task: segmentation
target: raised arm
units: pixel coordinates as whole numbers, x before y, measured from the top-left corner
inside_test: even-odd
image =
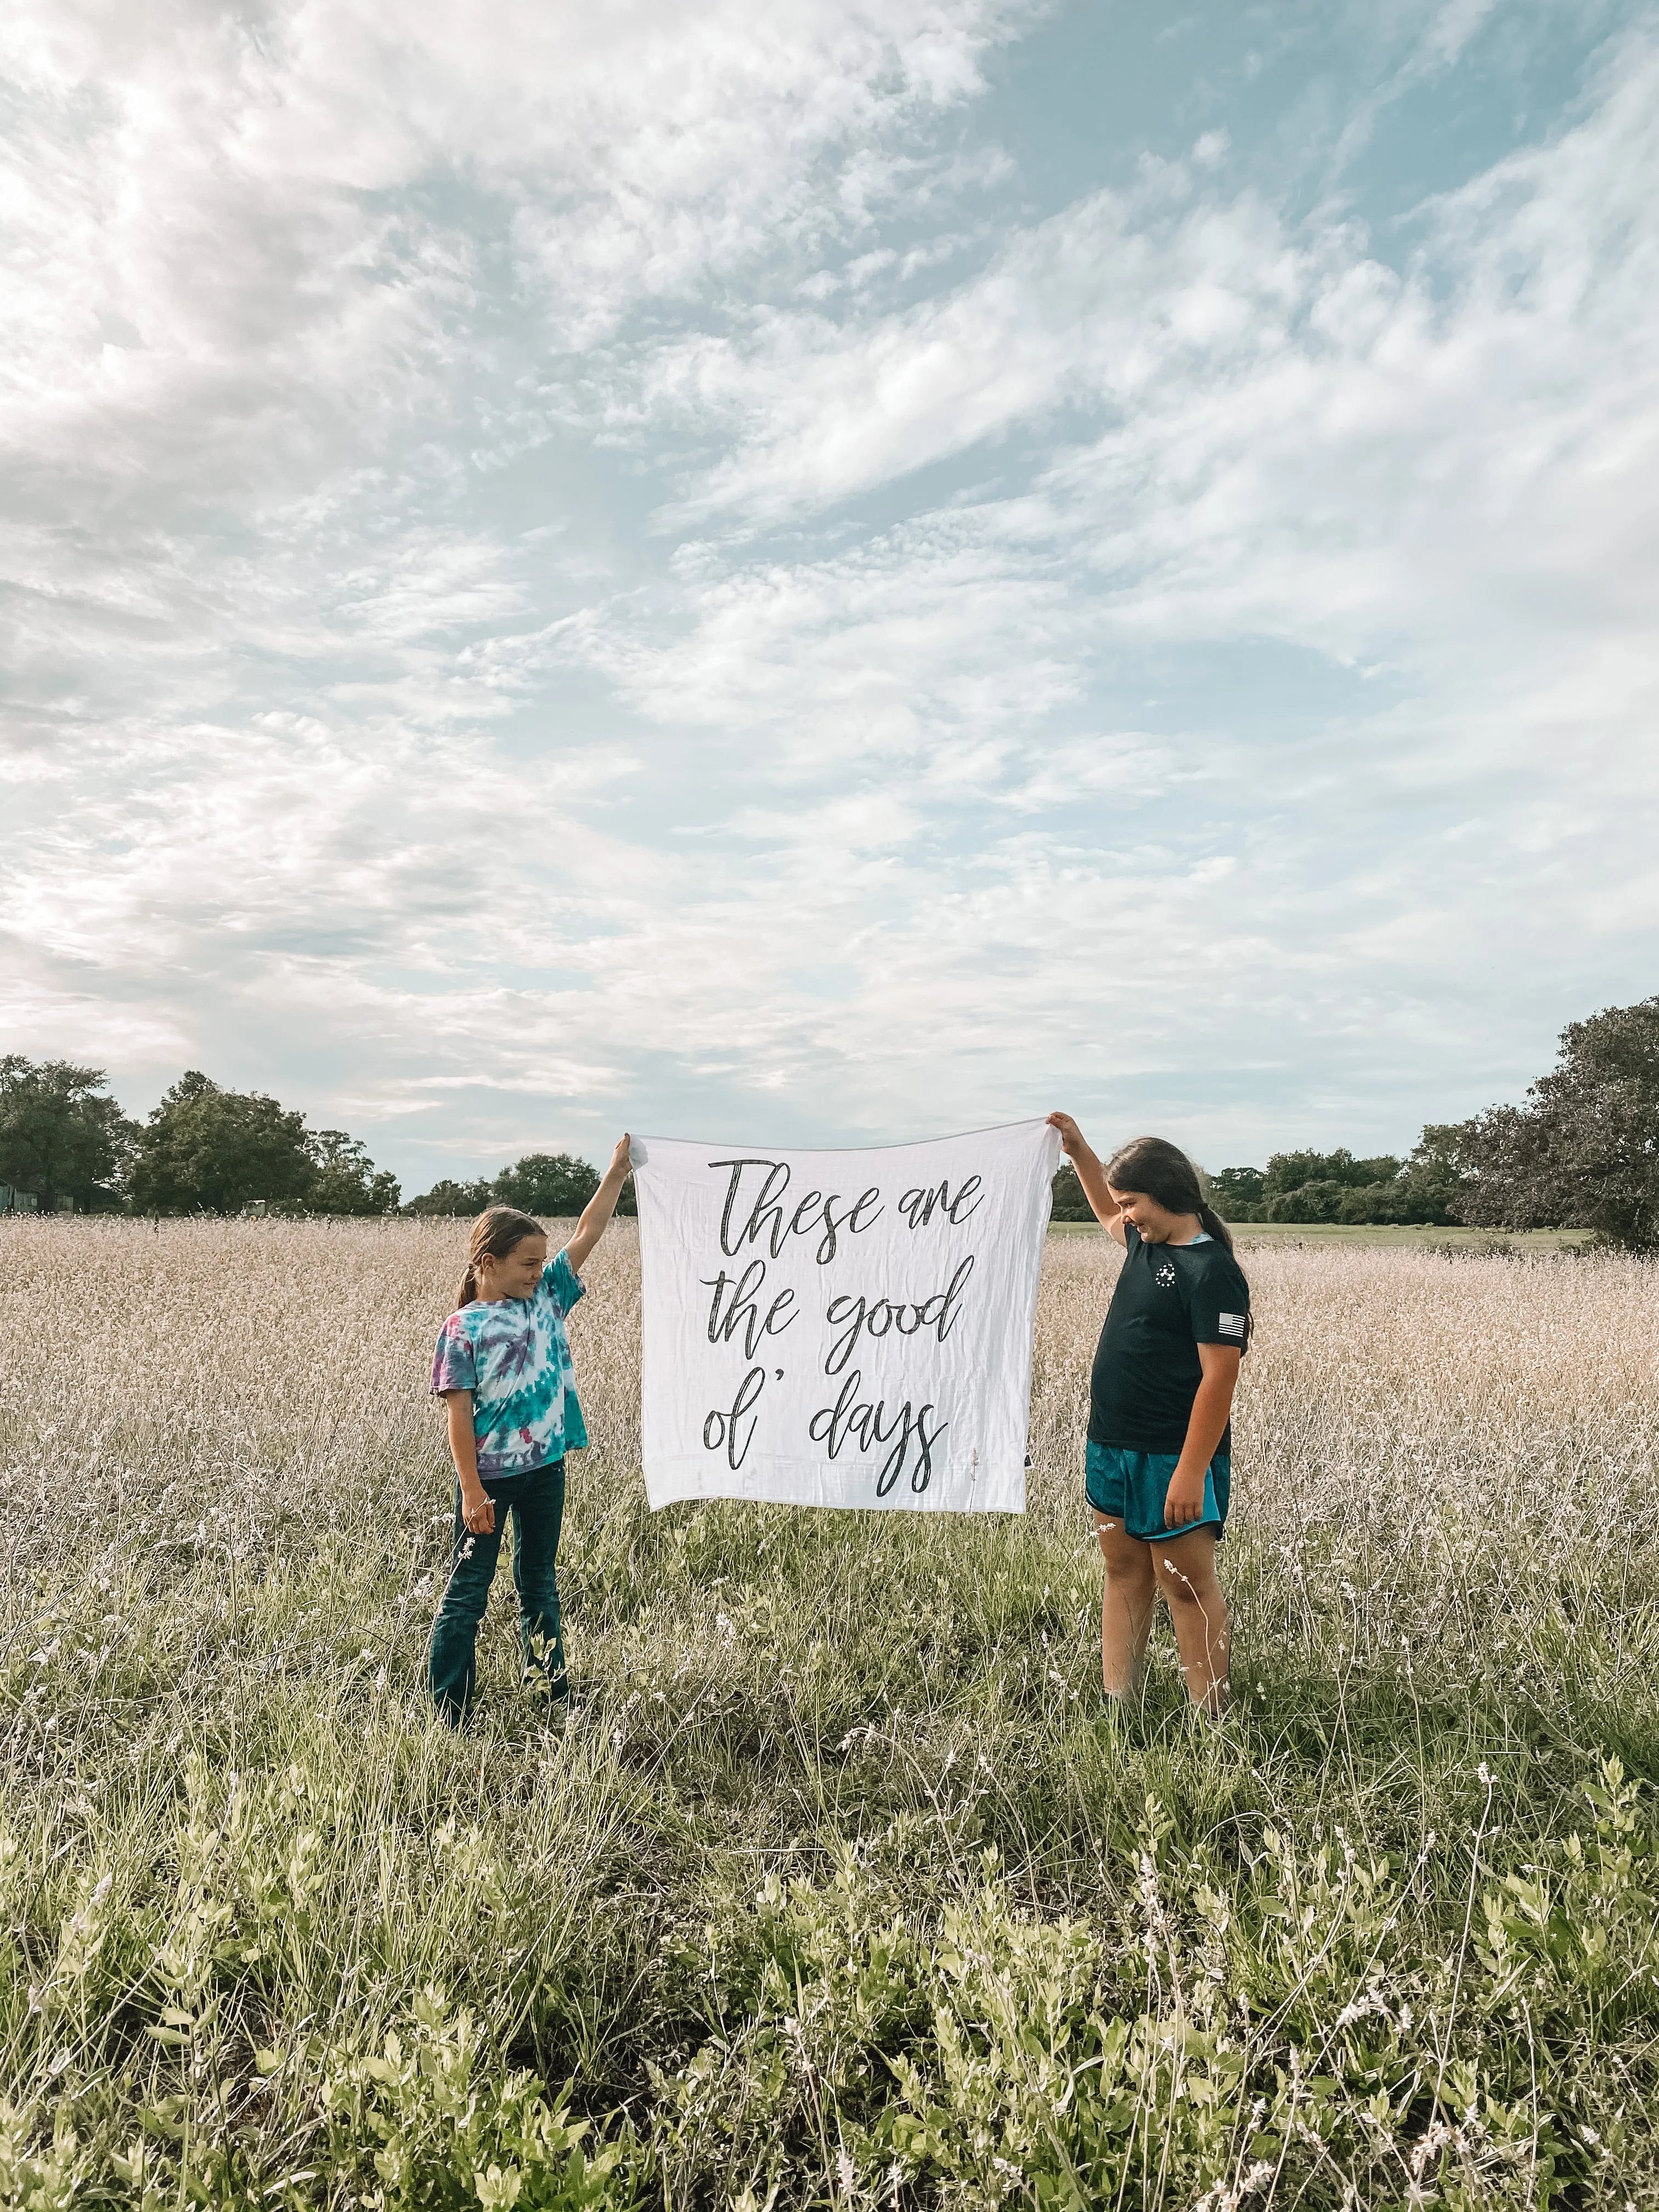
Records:
[[[1088,1201],[1103,1227],[1121,1245],[1127,1242],[1120,1208],[1111,1198],[1099,1159],[1083,1136],[1073,1117],[1057,1110],[1047,1117],[1048,1124],[1059,1131],[1063,1151],[1072,1163]]]
[[[599,1185],[580,1218],[576,1228],[565,1249],[571,1267],[579,1276],[586,1259],[609,1224],[631,1167],[629,1135],[625,1133],[616,1146],[611,1161]]]

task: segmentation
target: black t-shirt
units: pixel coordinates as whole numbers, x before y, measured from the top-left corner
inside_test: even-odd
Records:
[[[1095,1443],[1156,1453],[1181,1451],[1202,1372],[1197,1346],[1214,1342],[1244,1348],[1248,1332],[1249,1289],[1242,1272],[1225,1246],[1214,1240],[1184,1245],[1145,1243],[1133,1225],[1126,1224],[1126,1255],[1100,1337],[1091,1373],[1089,1438]],[[1227,1454],[1231,1444],[1231,1424],[1216,1449]]]

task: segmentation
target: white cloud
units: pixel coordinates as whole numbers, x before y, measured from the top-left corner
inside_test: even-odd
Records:
[[[701,337],[672,342],[648,365],[646,404],[672,416],[704,414],[728,427],[732,450],[671,509],[670,520],[690,521],[729,511],[765,521],[848,498],[1078,404],[1125,411],[1150,403],[1170,378],[1220,374],[1284,343],[1309,289],[1310,251],[1288,236],[1278,217],[1251,196],[1193,205],[1191,176],[1179,167],[1151,163],[1138,192],[1102,191],[1013,239],[987,270],[944,298],[862,325],[778,310],[760,318],[752,338]]]
[[[810,562],[768,562],[701,574],[690,564],[677,591],[590,611],[564,632],[560,649],[602,670],[629,702],[651,718],[738,734],[764,729],[780,774],[854,769],[873,762],[908,769],[939,752],[939,733],[949,732],[954,753],[997,731],[1015,738],[1075,693],[1075,672],[1066,661],[1075,625],[1064,589],[1034,559],[1024,571],[1011,566],[1005,546],[984,544],[982,517],[941,514],[882,536],[846,555]]]
[[[1649,614],[1659,579],[1653,515],[1659,412],[1650,370],[1659,337],[1659,146],[1647,124],[1659,87],[1659,48],[1632,41],[1607,62],[1589,110],[1549,145],[1513,157],[1423,210],[1423,242],[1401,270],[1375,259],[1357,225],[1298,233],[1249,193],[1219,200],[1160,170],[1139,197],[1098,194],[1014,240],[988,270],[939,301],[860,325],[774,313],[753,344],[705,341],[689,382],[687,344],[671,349],[674,409],[694,398],[733,427],[728,453],[688,489],[682,512],[776,517],[881,490],[915,469],[1050,417],[1063,404],[1103,424],[1094,437],[1057,447],[1031,487],[931,513],[826,560],[720,565],[706,544],[670,604],[585,617],[579,642],[646,713],[740,726],[767,717],[808,750],[860,757],[870,744],[902,752],[1031,724],[1078,691],[1087,656],[1134,643],[1271,639],[1484,703],[1494,683],[1516,694],[1510,744],[1554,724],[1542,705],[1567,688],[1595,750],[1644,753],[1656,674]]]
[[[442,415],[489,337],[481,310],[505,273],[559,343],[590,343],[641,299],[682,295],[778,249],[860,234],[892,189],[888,148],[915,123],[974,92],[981,54],[1018,21],[1008,0],[884,0],[881,7],[809,0],[760,14],[734,0],[690,8],[503,5],[463,16],[439,5],[291,0],[245,16],[185,2],[147,17],[21,1],[0,33],[0,70],[15,86],[16,117],[0,180],[9,246],[4,437],[33,467],[218,488],[227,482],[288,483],[378,447],[411,421]]]
[[[942,299],[863,324],[775,311],[750,337],[676,341],[652,363],[653,396],[669,412],[701,410],[731,428],[728,453],[689,484],[678,514],[774,519],[851,498],[1073,409],[1103,422],[1097,439],[1055,455],[1034,519],[1030,499],[980,509],[988,538],[1005,526],[1016,559],[1036,532],[1091,567],[1115,619],[1170,635],[1277,635],[1354,660],[1468,646],[1468,624],[1506,641],[1516,622],[1575,644],[1619,610],[1638,622],[1653,593],[1650,479],[1659,427],[1650,368],[1659,337],[1659,146],[1650,129],[1659,50],[1632,41],[1607,62],[1592,111],[1552,144],[1513,157],[1425,210],[1423,243],[1401,270],[1375,259],[1357,224],[1298,231],[1247,191],[1225,199],[1197,191],[1186,174],[1158,167],[1135,194],[1099,193],[1014,239],[986,271]],[[956,523],[964,562],[994,557]],[[725,605],[703,617],[709,649],[730,617]]]

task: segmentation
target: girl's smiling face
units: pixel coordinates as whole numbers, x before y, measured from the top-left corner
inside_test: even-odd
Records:
[[[1120,1189],[1108,1183],[1107,1188],[1113,1201],[1120,1209],[1123,1221],[1133,1224],[1144,1243],[1189,1243],[1202,1226],[1194,1215],[1172,1212],[1144,1193]]]
[[[535,1292],[548,1256],[547,1239],[542,1235],[522,1237],[503,1257],[484,1255],[477,1264],[478,1297],[484,1303],[530,1298]]]

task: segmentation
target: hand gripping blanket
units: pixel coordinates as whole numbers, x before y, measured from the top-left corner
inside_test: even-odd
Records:
[[[644,1474],[652,1510],[685,1498],[740,1497],[814,1505],[939,1511],[1023,1511],[1035,1306],[1059,1137],[1040,1121],[929,1142],[857,1151],[807,1151],[635,1138],[632,1149],[640,1224],[643,1296],[642,1427]]]

